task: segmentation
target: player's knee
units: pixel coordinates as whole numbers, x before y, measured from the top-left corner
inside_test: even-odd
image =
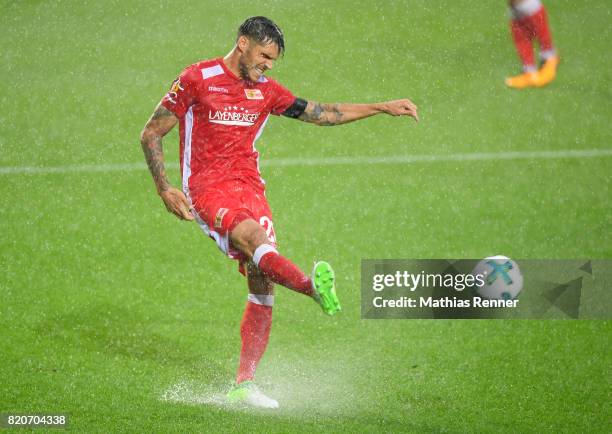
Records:
[[[239,223],[230,233],[230,239],[233,245],[239,250],[245,254],[250,258],[252,257],[256,249],[262,244],[268,243],[267,235],[262,226],[252,219],[248,219]]]

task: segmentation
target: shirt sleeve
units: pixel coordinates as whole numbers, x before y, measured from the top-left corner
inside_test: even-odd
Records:
[[[271,80],[274,91],[274,97],[271,106],[271,113],[278,116],[280,115],[295,102],[296,98],[290,91],[280,84],[275,81]]]
[[[182,118],[188,110],[190,106],[194,104],[195,100],[194,95],[196,95],[196,86],[195,75],[191,66],[187,68],[174,80],[170,89],[162,99],[161,104],[166,108],[174,113],[177,117]]]

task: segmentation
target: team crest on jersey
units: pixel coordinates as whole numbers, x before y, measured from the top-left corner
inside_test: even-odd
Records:
[[[167,98],[171,103],[176,104],[176,99],[178,96],[178,92],[185,89],[181,86],[180,80],[178,77],[172,84],[171,88],[167,94]]]
[[[215,222],[214,226],[218,229],[222,229],[222,222],[223,218],[227,213],[229,210],[226,208],[220,208],[217,213],[215,218]]]
[[[244,89],[247,99],[254,100],[263,100],[264,98],[262,93],[261,90],[257,89]]]

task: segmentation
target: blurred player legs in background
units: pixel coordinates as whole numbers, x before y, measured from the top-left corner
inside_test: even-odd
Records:
[[[547,85],[555,79],[556,71],[559,61],[559,57],[553,44],[546,9],[540,0],[509,0],[509,8],[511,19],[510,24],[513,41],[523,66],[523,73],[506,79],[506,86],[519,89],[530,87],[541,87]],[[542,61],[542,67],[538,69],[535,62],[533,43],[534,38],[538,42],[540,50],[540,57]]]

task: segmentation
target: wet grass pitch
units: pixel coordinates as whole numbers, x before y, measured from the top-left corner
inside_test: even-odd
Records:
[[[141,2],[2,2],[0,142],[1,187],[0,318],[3,346],[0,356],[0,413],[68,413],[72,430],[83,432],[396,432],[607,432],[610,419],[610,321],[360,320],[360,259],[365,258],[479,258],[497,254],[518,258],[612,258],[611,156],[464,160],[459,156],[472,153],[611,151],[610,100],[610,16],[607,2],[547,1],[554,38],[562,57],[558,79],[547,88],[523,91],[505,89],[503,78],[520,70],[508,30],[505,2],[355,1],[317,2],[168,2],[144,7]],[[262,388],[281,403],[279,411],[257,411],[228,407],[222,398],[234,378],[240,344],[239,325],[246,297],[245,280],[196,225],[178,221],[164,210],[146,170],[128,164],[144,162],[138,138],[146,119],[182,68],[201,59],[224,55],[231,49],[239,23],[251,15],[267,15],[285,29],[287,52],[270,74],[300,97],[327,102],[367,102],[410,97],[419,107],[421,122],[381,116],[334,128],[321,128],[273,116],[258,143],[281,252],[309,271],[314,259],[325,259],[335,266],[343,312],[326,318],[310,300],[278,287],[270,344],[257,375]],[[165,145],[171,180],[179,185],[177,133],[172,132]],[[380,163],[380,157],[435,155],[430,161]],[[29,173],[26,167],[56,168],[53,172]],[[343,158],[343,163],[318,164],[319,158]]]

